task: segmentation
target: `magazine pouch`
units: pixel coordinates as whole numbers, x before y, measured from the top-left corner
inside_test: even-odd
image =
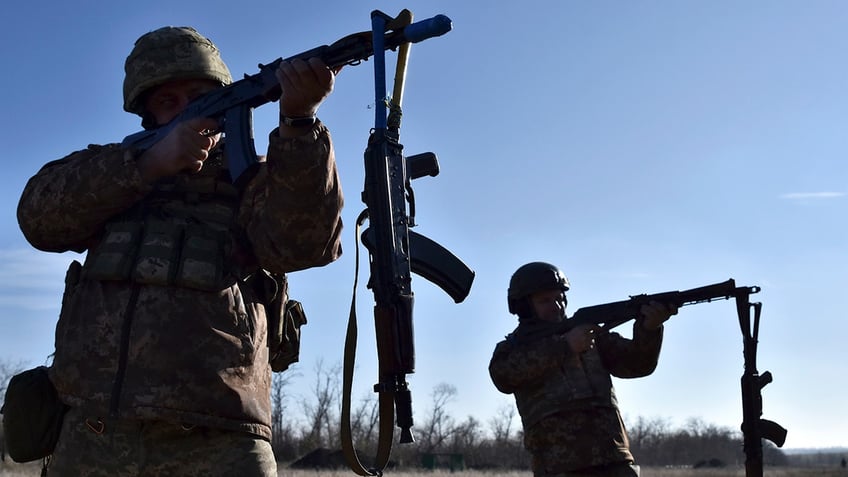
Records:
[[[263,279],[266,315],[268,324],[268,336],[269,358],[271,367],[274,372],[283,372],[292,364],[299,361],[300,340],[301,334],[300,328],[308,322],[301,303],[288,297],[287,279],[285,275],[273,274],[260,270]]]

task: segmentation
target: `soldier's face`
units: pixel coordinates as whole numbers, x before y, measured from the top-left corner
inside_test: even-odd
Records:
[[[208,92],[221,87],[220,83],[205,79],[188,79],[184,80],[177,80],[165,83],[153,89],[146,97],[144,103],[145,109],[155,120],[158,126],[166,124],[182,112],[191,101]]]
[[[556,289],[537,292],[530,296],[530,301],[538,318],[545,321],[556,322],[562,321],[565,317],[566,299],[563,291]]]

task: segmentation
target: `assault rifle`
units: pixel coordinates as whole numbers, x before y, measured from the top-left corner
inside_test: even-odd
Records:
[[[772,442],[778,447],[782,447],[785,441],[787,430],[775,422],[762,418],[762,398],[761,389],[774,380],[771,373],[767,371],[760,375],[757,369],[756,361],[761,303],[749,303],[747,297],[738,297],[737,302],[737,310],[743,338],[744,371],[741,380],[741,386],[743,410],[743,421],[741,427],[744,436],[743,449],[746,455],[746,477],[763,477],[763,462],[762,439],[766,439]],[[752,323],[751,319],[751,310],[755,311]]]
[[[383,42],[394,35],[388,32],[400,28],[403,32],[411,27],[412,13],[405,9],[397,18],[388,17],[377,9],[371,14],[373,34],[375,83],[375,122],[364,153],[365,175],[362,199],[366,207],[356,221],[356,235],[367,218],[370,227],[362,233],[362,240],[369,253],[370,277],[368,283],[375,300],[374,313],[379,379],[373,390],[379,394],[379,438],[374,466],[365,468],[356,456],[350,420],[351,392],[356,345],[355,284],[345,348],[341,436],[344,454],[349,467],[359,475],[380,475],[387,463],[392,447],[394,422],[401,430],[399,443],[412,443],[412,399],[405,376],[414,372],[413,312],[412,272],[417,273],[440,287],[458,303],[464,300],[470,290],[475,273],[450,252],[435,242],[409,230],[415,223],[415,202],[410,180],[425,176],[435,176],[440,172],[435,154],[426,153],[405,157],[399,139],[401,105],[409,44],[402,45],[398,53],[393,96],[387,101]]]
[[[143,151],[149,148],[167,135],[180,122],[198,117],[218,119],[219,131],[223,131],[227,139],[229,173],[234,184],[240,188],[249,182],[255,173],[257,164],[257,156],[253,139],[252,113],[254,108],[279,99],[282,90],[274,73],[281,62],[316,57],[321,58],[328,67],[334,68],[346,65],[356,65],[374,54],[371,30],[347,35],[330,45],[323,45],[285,59],[279,58],[267,65],[259,64],[259,72],[253,75],[247,75],[242,79],[224,87],[205,94],[195,99],[175,118],[167,124],[154,129],[141,131],[125,137],[122,143],[124,147]],[[403,44],[414,43],[446,33],[451,29],[451,20],[443,15],[437,16],[396,29],[386,34],[379,51],[394,49]]]
[[[645,294],[633,295],[627,300],[585,307],[579,309],[568,319],[561,323],[566,331],[581,325],[599,325],[605,330],[609,330],[640,316],[640,310],[643,305],[654,301],[668,305],[674,305],[678,307],[717,300],[733,298],[743,293],[755,293],[759,292],[759,287],[737,287],[733,278],[727,281],[682,291],[672,291],[654,294]]]

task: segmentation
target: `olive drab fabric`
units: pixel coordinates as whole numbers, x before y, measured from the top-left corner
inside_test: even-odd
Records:
[[[595,348],[580,354],[571,351],[564,336],[540,333],[540,328],[555,328],[555,324],[533,320],[521,321],[516,330],[497,345],[490,362],[489,371],[494,384],[501,392],[514,395],[525,432],[524,444],[533,457],[534,474],[538,476],[563,474],[572,471],[611,464],[633,462],[633,458],[610,376],[629,378],[645,376],[653,372],[658,362],[662,339],[662,330],[651,332],[642,328],[640,319],[634,323],[633,341],[613,332],[597,334]]]
[[[140,37],[125,62],[125,77],[123,86],[124,110],[143,116],[144,112],[140,100],[143,93],[165,82],[182,79],[207,79],[219,82],[223,85],[231,84],[232,80],[230,72],[220,56],[220,52],[214,44],[191,27],[172,27],[168,26],[150,32]]]
[[[47,367],[40,366],[14,375],[8,383],[2,408],[2,437],[8,444],[8,455],[16,462],[20,463],[33,461],[50,455],[53,451],[59,436],[67,406],[61,402],[55,389],[49,379]]]
[[[48,475],[54,477],[172,476],[189,477],[265,477],[277,475],[277,467],[270,442],[255,435],[163,421],[99,418],[87,415],[80,409],[71,409],[67,414],[60,439],[51,458]]]
[[[28,182],[18,207],[18,219],[25,236],[36,248],[48,251],[89,251],[83,266],[71,264],[56,332],[56,351],[49,375],[63,401],[91,416],[160,420],[214,428],[245,431],[268,440],[271,434],[270,395],[271,374],[264,295],[255,279],[260,270],[280,274],[327,264],[340,256],[342,194],[328,130],[319,122],[308,135],[282,140],[274,130],[270,133],[267,159],[244,191],[235,191],[226,179],[225,154],[213,153],[198,174],[186,173],[150,185],[143,179],[135,163],[137,154],[118,145],[92,146],[46,165]]]
[[[108,281],[130,281],[145,285],[174,286],[209,291],[222,290],[247,277],[256,270],[256,263],[242,263],[238,258],[244,255],[232,251],[247,249],[249,245],[232,239],[241,235],[235,223],[239,200],[238,191],[230,184],[223,166],[223,153],[219,147],[204,163],[204,167],[196,174],[184,174],[160,180],[145,198],[106,224],[102,240],[89,251],[83,271],[85,278]]]
[[[269,358],[273,372],[283,372],[292,364],[299,361],[301,334],[301,327],[307,324],[307,319],[302,304],[298,301],[289,298],[287,276],[278,274],[271,274],[266,271],[262,270],[254,276],[261,281],[267,313]]]

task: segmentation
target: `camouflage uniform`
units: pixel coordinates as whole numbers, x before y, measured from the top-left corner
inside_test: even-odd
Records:
[[[136,165],[138,154],[119,145],[92,146],[44,166],[26,185],[18,209],[18,221],[30,244],[44,251],[88,251],[84,266],[74,261],[68,271],[61,313],[56,330],[56,351],[50,375],[61,397],[92,432],[121,420],[172,423],[173,429],[204,429],[203,433],[228,431],[267,443],[271,436],[270,384],[262,269],[278,274],[324,265],[340,257],[342,195],[329,131],[319,121],[308,134],[292,139],[280,139],[276,130],[270,133],[268,155],[255,178],[240,192],[230,186],[221,145],[210,156],[199,173],[186,173],[147,184]],[[82,428],[64,429],[56,453],[63,449],[63,439]],[[207,450],[207,458],[219,458]]]
[[[516,330],[496,346],[489,368],[492,380],[501,393],[514,394],[525,433],[524,445],[533,456],[533,470],[535,476],[586,476],[590,475],[619,476],[638,475],[618,406],[610,374],[622,378],[642,377],[652,373],[657,364],[662,340],[662,328],[653,332],[645,330],[638,320],[634,325],[634,340],[627,339],[616,333],[598,334],[594,348],[578,355],[571,351],[563,335],[553,335],[551,328],[554,324],[537,320],[522,320]]]
[[[256,436],[206,427],[195,427],[165,421],[121,419],[93,419],[78,409],[72,409],[65,417],[62,436],[53,455],[50,470],[50,477],[176,476],[219,477],[268,477],[277,475],[276,464],[269,442]]]

